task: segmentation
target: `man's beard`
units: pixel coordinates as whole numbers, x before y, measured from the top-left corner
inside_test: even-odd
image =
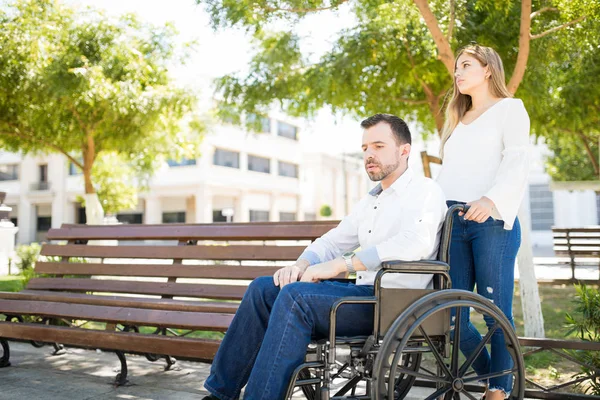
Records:
[[[369,161],[365,164],[374,164],[378,166],[380,170],[379,172],[371,172],[367,171],[369,178],[373,181],[380,181],[386,178],[390,174],[398,168],[400,164],[400,159],[397,159],[394,164],[390,164],[383,166],[380,162],[373,160]]]

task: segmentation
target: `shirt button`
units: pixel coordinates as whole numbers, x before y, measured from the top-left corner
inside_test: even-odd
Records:
[[[368,233],[371,233],[371,230],[369,230]]]
[[[374,209],[377,209],[377,206],[375,206]]]

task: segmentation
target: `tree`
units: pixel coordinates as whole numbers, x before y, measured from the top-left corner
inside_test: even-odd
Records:
[[[388,1],[366,0],[196,0],[205,5],[215,27],[242,26],[254,35],[258,51],[253,59],[247,76],[228,75],[219,79],[217,88],[222,98],[220,110],[225,115],[266,112],[276,100],[289,115],[310,116],[327,104],[335,111],[360,116],[381,112],[397,113],[419,124],[423,133],[440,132],[444,122],[443,105],[452,85],[455,50],[474,40],[496,48],[504,60],[509,77],[508,88],[514,94],[521,85],[527,86],[527,68],[533,55],[537,64],[546,65],[548,61],[543,52],[531,44],[540,43],[539,48],[551,46],[550,36],[559,32],[572,31],[600,15],[598,3],[594,0],[553,0],[535,3],[535,12],[531,0],[514,1],[456,0],[402,0]],[[300,52],[300,37],[293,31],[294,23],[313,13],[335,10],[341,7],[350,7],[356,18],[356,25],[341,32],[331,49],[315,61]],[[524,315],[527,319],[526,332],[532,336],[543,336],[543,325],[529,242],[525,239],[519,259],[521,272]],[[268,32],[272,22],[284,20],[287,31]],[[525,230],[529,224],[527,216],[523,215]],[[538,95],[545,89],[538,87]]]
[[[594,18],[600,14],[595,0],[566,1],[554,0],[532,12],[532,0],[521,1],[417,0],[374,1],[370,0],[263,0],[259,1],[197,0],[205,5],[215,27],[243,26],[253,34],[258,49],[247,76],[227,75],[219,80],[217,89],[224,98],[220,108],[223,113],[239,115],[242,111],[262,114],[277,100],[288,114],[299,116],[311,115],[325,105],[347,114],[362,115],[388,111],[403,115],[420,124],[424,132],[440,131],[444,121],[442,107],[452,83],[454,50],[475,40],[498,49],[504,60],[510,77],[509,88],[514,94],[522,83],[531,51],[531,43]],[[294,23],[314,13],[335,10],[341,7],[352,7],[357,22],[354,26],[341,32],[331,49],[316,62],[300,52],[300,38],[293,30]],[[273,32],[267,31],[274,21],[285,20],[290,29]]]
[[[0,145],[12,151],[61,153],[83,173],[89,223],[97,223],[102,214],[96,195],[97,190],[92,179],[95,164],[102,155],[118,154],[119,159],[131,166],[140,177],[148,176],[166,154],[172,157],[193,156],[197,153],[200,129],[196,119],[186,127],[181,119],[193,111],[195,97],[190,92],[174,87],[168,73],[169,62],[178,62],[181,57],[174,43],[175,31],[171,26],[155,27],[142,24],[131,14],[114,21],[91,8],[79,14],[53,0],[18,0],[0,9],[0,47],[0,84],[3,89],[0,95]]]

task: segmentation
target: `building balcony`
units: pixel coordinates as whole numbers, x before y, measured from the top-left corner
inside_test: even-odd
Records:
[[[30,191],[46,191],[50,190],[50,183],[48,182],[35,182],[30,185]]]

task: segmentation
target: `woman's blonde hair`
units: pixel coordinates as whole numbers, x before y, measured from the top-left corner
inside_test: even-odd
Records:
[[[463,54],[468,54],[475,58],[484,67],[488,67],[490,78],[489,89],[492,95],[499,98],[505,98],[514,96],[507,89],[505,81],[505,75],[502,60],[496,51],[492,48],[475,44],[472,44],[465,47],[458,52],[455,61],[455,68],[459,57]],[[461,94],[453,76],[453,92],[452,97],[446,109],[445,123],[442,130],[440,152],[440,157],[443,158],[445,145],[454,130],[465,114],[472,107],[472,100],[470,95]]]

